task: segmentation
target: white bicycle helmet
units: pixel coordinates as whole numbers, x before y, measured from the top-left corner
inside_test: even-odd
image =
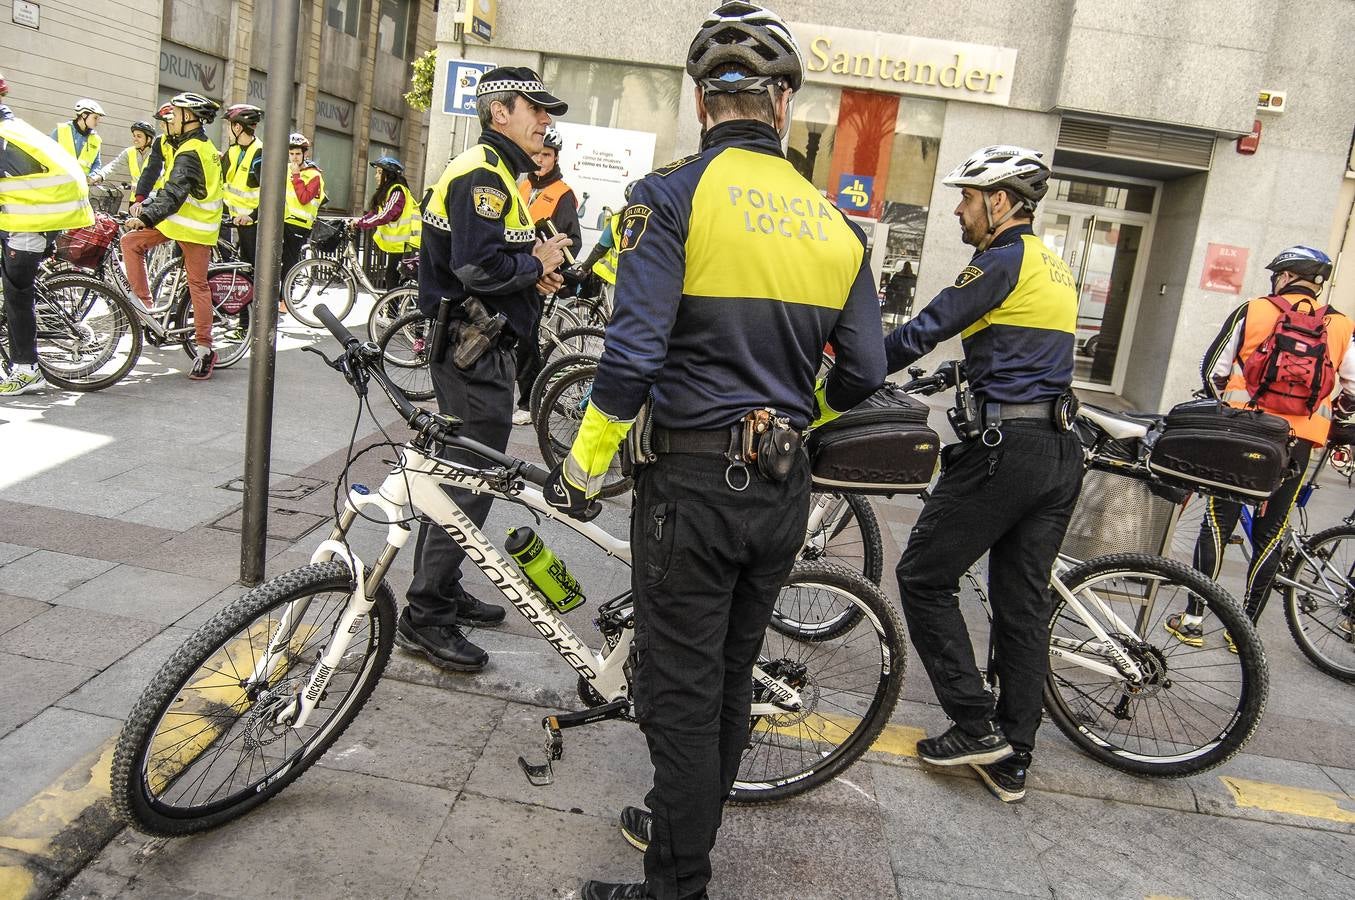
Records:
[[[289,149],[296,149],[309,150],[311,147],[311,142],[302,134],[298,132],[294,132],[289,135],[288,142]]]
[[[784,79],[791,89],[797,91],[801,88],[805,75],[805,65],[802,53],[787,23],[773,12],[755,4],[746,2],[726,2],[713,11],[703,23],[689,48],[685,71],[705,90],[732,93],[765,91],[775,80]],[[728,64],[736,65],[745,70],[742,77],[736,74],[715,78],[709,76],[715,69]]]
[[[1032,212],[1047,193],[1051,172],[1040,151],[1013,145],[994,145],[977,150],[943,179],[945,185],[955,187],[971,187],[986,193],[1005,189],[1015,195],[1026,209]]]
[[[76,101],[74,105],[74,110],[77,115],[92,114],[104,116],[105,112],[99,103],[89,98],[83,98]]]
[[[212,123],[220,109],[220,104],[202,95],[192,92],[184,92],[176,95],[169,101],[171,106],[184,109],[192,113],[204,126]]]

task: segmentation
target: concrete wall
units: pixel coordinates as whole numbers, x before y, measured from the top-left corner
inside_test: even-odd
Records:
[[[130,140],[128,129],[131,122],[147,118],[155,106],[162,9],[160,0],[42,0],[39,30],[0,20],[0,68],[9,83],[10,93],[5,102],[16,114],[45,133],[73,116],[73,103],[84,96],[97,100],[108,114],[100,125],[105,162],[112,159]],[[98,28],[101,40],[90,41],[91,28]]]
[[[223,58],[228,56],[231,46],[231,0],[174,0],[165,4],[163,27],[163,38]]]
[[[1277,3],[1272,0],[1233,0],[1224,6],[1213,0],[1138,0],[1132,4],[1116,0],[1080,0],[1074,6],[1057,96],[1058,107],[1224,131],[1247,131],[1270,44]]]

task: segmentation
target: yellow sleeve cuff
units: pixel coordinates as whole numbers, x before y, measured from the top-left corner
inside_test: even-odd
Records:
[[[585,492],[586,496],[593,497],[600,493],[604,479],[618,450],[620,444],[634,424],[634,419],[620,420],[610,416],[590,402],[563,469],[564,477],[575,487]]]

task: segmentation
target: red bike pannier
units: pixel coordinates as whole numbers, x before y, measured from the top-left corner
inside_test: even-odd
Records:
[[[214,305],[230,316],[237,314],[252,301],[254,294],[252,279],[248,275],[238,271],[220,271],[209,275],[208,283]]]
[[[119,228],[117,221],[111,217],[100,213],[95,215],[95,221],[93,225],[63,232],[57,237],[55,254],[60,260],[79,267],[92,270],[98,268],[110,248]]]

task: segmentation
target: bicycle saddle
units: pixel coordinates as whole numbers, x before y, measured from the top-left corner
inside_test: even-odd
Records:
[[[1115,439],[1142,438],[1146,436],[1151,428],[1157,424],[1159,417],[1142,414],[1131,414],[1115,412],[1089,404],[1083,403],[1079,408],[1077,415],[1095,424]]]

